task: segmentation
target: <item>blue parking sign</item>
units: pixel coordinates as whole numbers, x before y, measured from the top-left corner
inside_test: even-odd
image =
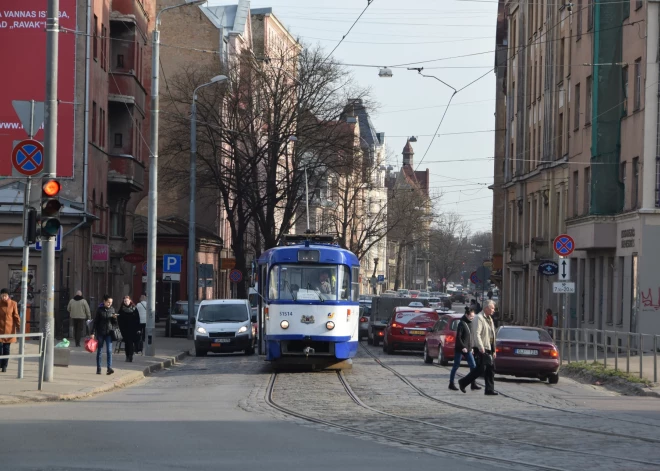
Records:
[[[163,273],[181,273],[181,255],[165,254],[163,256]]]
[[[60,227],[56,236],[55,251],[61,251],[62,249],[62,245],[63,229],[64,228]],[[42,245],[40,240],[37,240],[35,244],[35,250],[40,251],[42,250]]]

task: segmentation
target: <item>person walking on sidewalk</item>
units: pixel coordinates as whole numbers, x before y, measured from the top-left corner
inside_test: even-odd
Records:
[[[146,297],[144,294],[140,296],[140,300],[137,306],[137,310],[139,314],[139,318],[141,334],[142,341],[144,342],[145,338],[146,326],[147,311],[146,306]]]
[[[84,326],[87,320],[91,319],[91,313],[89,305],[82,295],[82,291],[78,290],[73,298],[68,303],[67,309],[73,322],[74,334],[75,343],[76,347],[81,347],[80,343]]]
[[[493,362],[496,356],[495,347],[496,343],[495,330],[493,322],[491,317],[494,311],[495,304],[491,299],[485,302],[483,310],[475,319],[476,326],[473,329],[473,343],[475,347],[475,352],[477,356],[477,368],[464,377],[459,380],[459,387],[461,391],[465,393],[465,387],[483,374],[486,386],[485,391],[485,395],[498,395],[494,388],[494,367]]]
[[[20,317],[18,312],[17,303],[10,298],[8,289],[2,289],[0,292],[0,335],[10,335],[20,332]],[[0,338],[0,356],[10,355],[10,350],[11,344],[16,342],[16,338]],[[3,373],[7,371],[8,359],[0,359],[0,368]]]
[[[98,307],[93,324],[92,333],[92,338],[96,338],[98,342],[97,351],[97,374],[101,374],[101,365],[102,349],[104,345],[106,346],[107,368],[107,375],[113,374],[112,363],[112,341],[111,332],[117,325],[117,316],[112,305],[113,300],[107,293],[103,298],[103,305]]]
[[[467,361],[471,371],[477,367],[473,355],[472,348],[471,331],[470,327],[475,316],[474,311],[468,311],[460,320],[456,332],[455,339],[455,344],[454,363],[450,375],[450,379],[449,390],[458,390],[454,382],[456,373],[464,356]],[[478,390],[482,388],[476,384],[476,380],[471,382],[471,390]]]
[[[139,323],[139,314],[135,305],[127,294],[124,298],[121,306],[118,312],[118,323],[123,339],[126,357],[126,362],[132,362],[135,349],[135,345],[138,340]]]

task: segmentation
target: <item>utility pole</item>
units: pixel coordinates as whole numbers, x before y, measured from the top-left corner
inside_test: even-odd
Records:
[[[46,27],[46,80],[44,160],[44,180],[56,177],[57,155],[57,126],[58,112],[57,103],[58,69],[59,21],[59,0],[48,0]],[[42,235],[42,271],[44,278],[41,289],[41,309],[40,318],[41,329],[44,334],[45,340],[44,381],[49,382],[53,381],[54,351],[54,336],[55,332],[54,317],[55,261],[55,238]]]

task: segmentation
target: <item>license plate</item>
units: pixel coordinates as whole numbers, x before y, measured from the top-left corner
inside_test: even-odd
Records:
[[[228,343],[232,340],[228,338],[218,338],[220,339],[215,339],[214,342],[219,343]]]
[[[410,331],[409,331],[411,335],[423,335],[427,332],[423,330],[412,330]]]
[[[514,353],[520,355],[524,355],[531,356],[538,355],[538,350],[524,349],[516,349]]]

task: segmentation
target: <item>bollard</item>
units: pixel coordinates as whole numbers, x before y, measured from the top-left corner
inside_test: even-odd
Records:
[[[618,371],[618,354],[619,350],[618,343],[618,331],[615,330],[614,333],[615,356],[615,371]]]
[[[639,342],[638,353],[640,362],[639,366],[640,366],[639,378],[643,378],[643,334],[639,332]]]
[[[630,332],[626,333],[626,373],[629,373],[630,361]]]

